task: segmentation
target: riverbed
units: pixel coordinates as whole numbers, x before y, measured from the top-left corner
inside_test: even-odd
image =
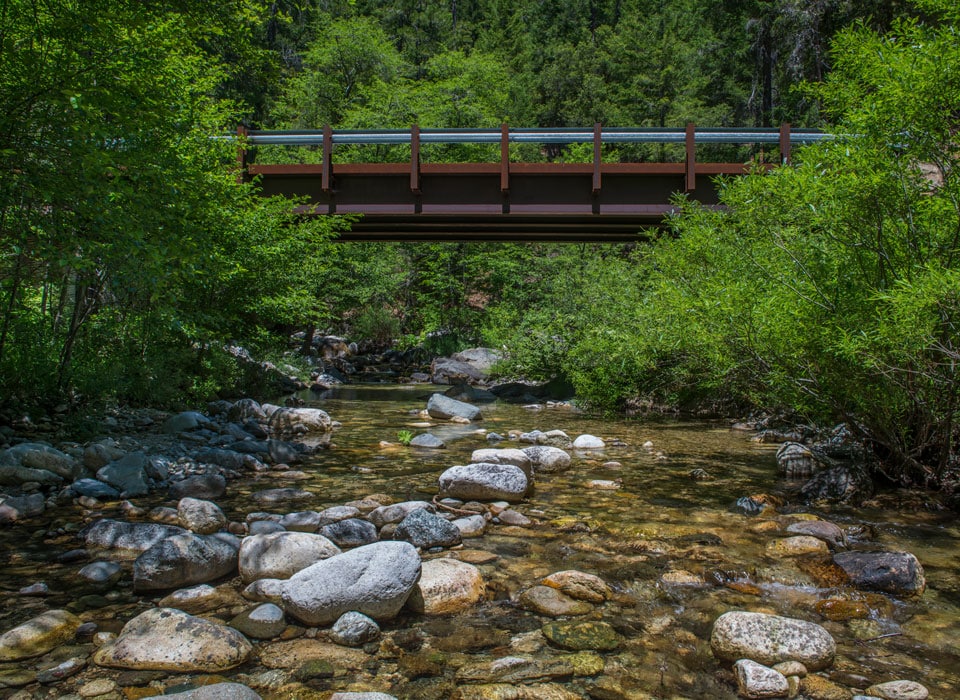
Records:
[[[296,468],[307,475],[295,485],[318,496],[307,507],[317,510],[384,493],[396,501],[429,500],[437,491],[437,476],[450,466],[468,463],[473,450],[490,446],[524,447],[509,439],[510,432],[564,430],[571,438],[591,433],[607,443],[602,450],[573,451],[570,469],[537,475],[534,493],[514,508],[532,521],[526,526],[492,525],[482,537],[465,539],[463,547],[478,564],[486,585],[486,599],[470,611],[451,617],[427,617],[408,612],[382,626],[385,641],[366,649],[363,664],[345,665],[291,693],[289,683],[253,660],[221,676],[248,684],[264,697],[326,697],[333,690],[377,690],[403,698],[447,698],[455,691],[457,669],[505,656],[522,655],[548,659],[561,655],[539,633],[549,619],[521,607],[519,596],[550,573],[571,569],[598,575],[612,588],[613,597],[588,615],[613,626],[621,641],[617,649],[603,653],[603,673],[552,680],[570,692],[591,698],[736,698],[729,670],[712,657],[709,641],[713,620],[730,609],[766,612],[814,621],[824,626],[838,643],[838,659],[825,675],[843,687],[857,690],[890,679],[921,681],[938,698],[960,697],[960,548],[960,527],[952,515],[924,507],[923,499],[907,494],[883,494],[861,506],[799,505],[790,501],[793,485],[776,477],[775,445],[757,442],[725,421],[655,418],[612,420],[589,416],[566,404],[524,407],[502,403],[482,405],[483,420],[466,425],[427,420],[421,414],[431,387],[374,385],[337,388],[323,394],[304,393],[301,398],[340,422],[327,447]],[[80,546],[74,532],[91,516],[125,517],[119,504],[105,503],[95,515],[67,505],[34,522],[0,531],[5,561],[0,580],[6,601],[0,631],[48,608],[68,607],[106,631],[115,631],[162,596],[135,596],[126,577],[110,590],[87,590],[76,583],[77,565],[63,555]],[[806,513],[831,521],[847,531],[849,546],[913,552],[924,566],[928,588],[920,597],[908,598],[857,591],[834,580],[824,558],[781,556],[767,549],[786,525]],[[229,519],[240,523],[262,508],[249,495],[277,485],[273,472],[230,481],[227,497],[218,501]],[[116,697],[146,697],[145,692],[185,688],[212,680],[193,674],[161,674],[143,686],[117,686]],[[817,602],[828,598],[865,603],[868,614],[830,621],[817,612]],[[447,444],[442,450],[400,446],[398,432],[431,432]],[[0,697],[61,697],[62,689],[32,685],[0,691]],[[120,678],[121,672],[90,665],[73,682]],[[745,495],[768,505],[761,514],[746,515],[734,506]],[[18,595],[23,586],[43,581],[50,589],[44,598]],[[174,505],[160,494],[137,500],[137,506]],[[291,633],[323,637],[323,631],[302,630]],[[227,621],[236,609],[211,613]],[[424,554],[425,558],[455,554],[456,550]],[[490,443],[489,432],[505,437],[501,443]],[[239,580],[217,583],[240,590]],[[290,512],[307,506],[284,506]]]

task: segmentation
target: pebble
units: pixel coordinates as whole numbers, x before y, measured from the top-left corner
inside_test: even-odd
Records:
[[[927,688],[919,683],[907,680],[896,680],[871,686],[866,691],[867,694],[876,696],[885,700],[926,700],[929,696],[929,692]]]
[[[116,682],[111,679],[105,678],[99,678],[87,683],[81,685],[78,690],[80,696],[86,698],[93,698],[111,693],[117,688]]]

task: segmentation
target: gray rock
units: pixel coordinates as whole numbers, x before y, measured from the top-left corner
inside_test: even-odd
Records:
[[[452,355],[451,358],[456,361],[465,363],[473,367],[478,371],[485,374],[489,372],[495,363],[502,359],[502,352],[491,348],[478,347],[463,350]]]
[[[605,445],[604,441],[600,438],[589,434],[582,434],[575,439],[573,443],[573,449],[603,449]]]
[[[312,500],[316,498],[316,494],[301,489],[291,488],[280,488],[260,491],[252,494],[251,498],[259,504],[276,504],[292,502],[302,502]]]
[[[112,561],[95,561],[85,566],[78,572],[78,576],[90,583],[97,585],[104,586],[113,582],[119,579],[122,573],[122,567],[120,563]]]
[[[711,646],[716,657],[730,662],[745,658],[769,665],[791,660],[799,661],[812,671],[828,667],[833,661],[836,651],[836,643],[828,632],[821,626],[813,623],[786,617],[740,611],[731,611],[720,616],[714,623],[711,638]]]
[[[327,413],[319,409],[313,408],[279,408],[270,415],[269,422],[270,429],[279,435],[300,434],[312,432],[330,432],[332,428],[332,421]]]
[[[15,661],[44,654],[58,646],[72,640],[82,621],[66,610],[50,610],[3,633],[0,637],[0,662]]]
[[[379,507],[370,512],[367,517],[378,529],[387,524],[398,523],[404,519],[410,513],[418,509],[426,509],[432,512],[436,509],[431,503],[424,501],[408,501]]]
[[[169,489],[170,497],[178,501],[185,497],[209,500],[215,500],[222,497],[226,492],[226,479],[220,474],[204,474],[191,476],[171,484]]]
[[[461,534],[461,538],[479,537],[483,535],[486,529],[487,523],[486,519],[481,515],[470,516],[458,518],[452,521],[452,524],[457,527]]]
[[[266,415],[260,404],[256,401],[250,398],[246,398],[236,401],[230,408],[227,415],[228,420],[241,423],[250,420],[260,421],[266,419]]]
[[[330,696],[329,700],[397,700],[396,696],[389,695],[385,693],[375,692],[337,692]]]
[[[833,558],[835,563],[845,571],[854,585],[860,588],[879,591],[904,596],[921,595],[925,589],[925,579],[923,567],[913,554],[906,552],[872,552],[850,551],[835,554]]]
[[[278,605],[282,605],[282,596],[284,580],[276,579],[260,579],[248,585],[242,592],[242,596],[249,600],[257,602],[270,602]]]
[[[319,525],[323,526],[345,520],[359,517],[361,513],[359,509],[353,506],[341,505],[343,506],[335,506],[325,509],[319,513]]]
[[[120,492],[111,486],[99,480],[87,478],[76,480],[68,489],[77,496],[84,496],[97,499],[114,500],[120,498]]]
[[[145,469],[148,478],[158,483],[167,481],[171,464],[170,460],[164,457],[153,457],[148,459]]]
[[[431,378],[433,383],[441,385],[476,382],[483,379],[484,373],[470,364],[449,358],[436,358],[431,365]]]
[[[490,391],[466,384],[458,384],[453,386],[443,394],[456,400],[474,404],[481,403],[491,403],[497,401],[497,396]]]
[[[241,541],[239,553],[239,567],[242,580],[246,583],[260,579],[285,579],[321,560],[327,559],[340,553],[340,549],[323,535],[299,532],[279,532],[270,534],[248,536]]]
[[[308,510],[306,511],[299,511],[286,514],[282,517],[279,523],[285,530],[292,531],[310,533],[316,533],[320,527],[321,521],[320,513],[316,511]]]
[[[283,586],[282,598],[286,611],[307,625],[323,625],[331,623],[347,611],[357,611],[378,620],[393,618],[400,611],[419,579],[421,567],[420,558],[412,544],[404,542],[379,542],[351,550],[315,564],[295,574]]]
[[[59,486],[64,480],[64,478],[48,470],[31,468],[19,465],[0,465],[0,485],[19,486],[25,483],[34,482],[44,486]]]
[[[481,463],[451,467],[439,476],[440,497],[451,497],[466,500],[504,500],[510,502],[518,502],[527,494],[531,483],[522,469],[513,465],[505,465]]]
[[[381,632],[379,625],[372,618],[355,611],[350,611],[343,614],[334,624],[329,633],[332,641],[343,646],[358,647],[379,637]]]
[[[448,419],[457,417],[472,421],[482,419],[480,409],[470,404],[452,399],[436,392],[429,399],[427,405],[427,411],[430,416],[435,419]]]
[[[255,521],[248,524],[248,535],[263,535],[286,531],[282,525],[276,522],[265,520],[261,521]]]
[[[412,512],[399,523],[394,533],[394,539],[407,541],[422,549],[429,549],[435,547],[451,547],[461,543],[461,531],[450,522],[440,516],[423,509],[419,509]]]
[[[291,465],[297,464],[303,461],[304,456],[308,451],[304,445],[300,443],[271,439],[267,441],[267,449],[269,457],[274,463],[285,463]]]
[[[15,523],[42,514],[47,506],[42,492],[21,496],[4,496],[0,502],[0,523]]]
[[[926,687],[919,683],[907,680],[896,680],[871,686],[865,691],[869,695],[873,695],[884,700],[926,700],[929,696],[929,691]]]
[[[789,691],[789,685],[786,678],[777,671],[748,659],[740,659],[734,665],[734,672],[737,682],[740,696],[749,699],[754,699],[786,697]]]
[[[246,661],[253,648],[244,636],[232,628],[170,608],[152,608],[127,622],[115,642],[104,646],[95,653],[93,660],[97,665],[140,670],[155,670],[180,672],[217,672],[235,667]]]
[[[83,468],[73,457],[50,446],[42,443],[28,443],[19,444],[6,450],[0,451],[0,465],[21,466],[29,469],[40,470],[51,472],[65,479],[73,479],[82,475]]]
[[[87,547],[93,548],[112,549],[140,552],[146,551],[165,539],[174,536],[187,533],[184,529],[175,526],[156,523],[132,523],[117,521],[110,519],[101,519],[81,532]]]
[[[846,538],[842,530],[835,524],[827,521],[819,520],[814,521],[802,521],[790,524],[785,530],[790,533],[815,537],[827,543],[834,549],[845,546]]]
[[[121,497],[132,497],[144,495],[149,492],[149,486],[145,470],[148,460],[144,452],[134,452],[106,465],[97,471],[97,479],[112,486],[121,492]]]
[[[423,433],[414,437],[410,442],[410,446],[423,448],[438,449],[446,447],[445,443],[431,433]]]
[[[86,468],[95,471],[109,463],[123,457],[125,453],[124,449],[119,448],[112,439],[109,439],[88,445],[84,450],[83,457],[83,463]]]
[[[873,492],[873,481],[864,468],[858,465],[841,465],[820,471],[800,488],[800,497],[808,502],[822,501],[858,502],[870,496]]]
[[[513,448],[495,449],[497,448],[486,448],[476,450],[472,453],[470,461],[474,463],[509,464],[516,466],[522,469],[529,479],[533,479],[533,464],[530,458],[524,451]]]
[[[252,455],[225,449],[210,448],[199,451],[194,458],[198,463],[214,465],[235,471],[241,471],[247,468],[254,469],[258,460]]]
[[[565,451],[556,447],[544,445],[536,445],[538,446],[529,447],[522,450],[532,462],[535,472],[540,471],[549,472],[561,470],[570,466],[571,460],[570,455]]]
[[[229,624],[247,637],[257,639],[271,639],[280,635],[286,627],[283,609],[272,603],[264,603],[252,609],[244,611],[232,619]]]
[[[202,535],[215,533],[225,529],[227,525],[227,518],[217,504],[210,501],[187,497],[180,500],[177,507],[178,522],[180,526],[193,532]]]
[[[228,682],[221,682],[181,692],[163,695],[164,700],[261,700],[261,696],[247,686],[238,683]]]
[[[163,424],[163,432],[169,434],[177,434],[183,432],[195,430],[201,427],[205,427],[209,423],[209,419],[201,413],[193,411],[186,411],[169,417]]]
[[[133,568],[133,581],[135,590],[144,591],[180,588],[209,582],[232,573],[237,569],[237,556],[240,544],[236,537],[225,533],[210,535],[197,535],[189,532],[164,539],[144,552],[135,560]]]
[[[785,442],[777,450],[776,457],[779,474],[789,479],[811,478],[822,467],[808,447],[796,442]]]
[[[318,532],[341,548],[351,548],[373,543],[378,540],[378,534],[376,526],[369,521],[357,518],[352,518],[325,525]]]

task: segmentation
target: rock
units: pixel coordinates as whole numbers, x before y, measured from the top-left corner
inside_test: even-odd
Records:
[[[287,531],[284,527],[278,523],[272,521],[265,520],[261,521],[255,521],[248,524],[247,535],[261,535]]]
[[[521,606],[538,614],[554,617],[583,615],[591,612],[595,608],[590,603],[580,600],[575,600],[558,590],[547,586],[537,585],[523,592],[519,598],[519,602]]]
[[[119,579],[122,572],[122,567],[118,562],[108,561],[97,561],[84,566],[78,573],[79,577],[92,584],[100,586],[105,586]]]
[[[157,607],[175,608],[183,612],[194,615],[208,612],[235,603],[236,599],[221,590],[206,584],[201,584],[189,588],[177,590],[165,596],[157,602]],[[232,594],[232,589],[228,589]]]
[[[804,697],[813,700],[851,700],[854,694],[848,689],[821,676],[815,675],[806,675],[800,682],[800,690]]]
[[[443,394],[435,393],[429,398],[427,406],[427,411],[431,418],[443,420],[459,417],[471,421],[482,419],[480,409],[473,405],[444,396]]]
[[[227,527],[227,518],[217,504],[207,500],[201,500],[188,497],[182,499],[178,502],[177,511],[179,525],[197,534],[213,534]]]
[[[865,619],[870,617],[871,611],[869,606],[866,601],[858,600],[828,599],[818,600],[814,607],[817,613],[826,619],[833,621],[846,621],[856,619]]]
[[[186,534],[185,530],[179,527],[154,523],[131,523],[107,519],[103,519],[96,522],[81,532],[87,547],[92,548],[115,549],[137,552],[144,552],[165,539],[177,535]]]
[[[271,430],[278,435],[294,435],[315,432],[331,432],[334,424],[327,413],[319,409],[313,408],[279,408],[269,417],[269,425]]]
[[[357,518],[361,515],[361,511],[354,506],[340,505],[327,508],[318,513],[319,519],[318,526],[323,526],[349,519]]]
[[[460,687],[451,695],[452,700],[581,700],[584,696],[555,683],[542,683],[527,685],[519,685],[496,683],[497,684],[465,685]]]
[[[59,646],[73,640],[77,630],[80,626],[82,620],[65,610],[50,610],[0,635],[0,662],[15,661],[42,655]]]
[[[97,665],[138,670],[155,670],[180,672],[216,672],[226,670],[242,664],[251,653],[252,647],[248,640],[233,628],[169,608],[152,608],[126,623],[116,641],[99,649],[92,658]]]
[[[824,541],[834,549],[845,546],[846,540],[844,532],[835,524],[827,521],[819,520],[812,520],[792,523],[787,528],[787,532],[800,535],[805,535],[815,537]]]
[[[284,580],[276,579],[259,579],[248,585],[242,592],[242,596],[248,600],[256,602],[271,602],[278,605],[282,605],[282,597]]]
[[[873,482],[869,475],[863,467],[856,465],[841,465],[818,472],[800,488],[800,497],[807,502],[825,501],[848,502],[858,502],[870,496],[873,492]]]
[[[422,433],[413,438],[410,442],[410,446],[431,449],[438,449],[446,447],[445,443],[431,433]]]
[[[309,510],[289,513],[283,516],[279,521],[279,525],[285,530],[308,533],[316,533],[320,526],[321,520],[320,512]]]
[[[283,610],[273,603],[265,603],[254,608],[245,611],[236,616],[230,621],[229,625],[249,638],[258,639],[271,639],[280,635],[286,627],[286,623]]]
[[[272,505],[284,503],[309,501],[316,498],[316,494],[301,489],[289,488],[279,488],[277,489],[269,489],[256,492],[250,497],[257,503],[263,505]]]
[[[474,404],[481,403],[491,403],[497,401],[497,396],[490,391],[466,384],[458,384],[443,392],[445,396],[456,400]]]
[[[502,353],[495,349],[480,347],[463,350],[452,355],[451,358],[456,361],[465,363],[471,366],[481,373],[486,374],[491,370],[494,364],[502,359]]]
[[[560,648],[573,651],[611,651],[617,649],[623,641],[613,628],[605,622],[589,621],[557,621],[549,623],[542,628],[543,634],[551,644]]]
[[[451,547],[461,543],[460,530],[449,521],[424,509],[417,509],[406,516],[397,526],[393,536],[394,539],[407,541],[415,546],[425,550],[435,547]]]
[[[408,601],[408,607],[416,612],[428,615],[445,615],[459,613],[472,607],[484,598],[485,590],[484,580],[478,568],[470,564],[453,559],[432,559],[423,562],[420,581]]]
[[[834,554],[833,561],[845,571],[854,585],[862,589],[882,591],[896,595],[909,596],[922,594],[925,589],[925,580],[923,568],[915,556],[907,552],[871,552],[851,551]]]
[[[589,449],[602,449],[606,446],[604,442],[601,438],[588,434],[583,434],[576,438],[573,443],[573,448],[582,450]]]
[[[42,514],[46,508],[46,502],[42,493],[36,493],[23,496],[10,496],[3,498],[0,502],[0,523],[15,523]]]
[[[788,696],[789,686],[787,680],[781,673],[748,659],[740,659],[734,665],[734,671],[740,696],[751,699],[784,697]]]
[[[580,653],[559,658],[538,659],[525,656],[506,656],[490,662],[475,663],[459,668],[456,674],[456,682],[469,684],[482,683],[505,683],[520,684],[538,680],[565,679],[576,676],[596,675],[604,671],[604,661],[599,655],[589,652]]]
[[[820,469],[820,465],[809,448],[799,443],[793,442],[784,442],[777,451],[776,456],[779,473],[787,479],[803,479],[810,478]]]
[[[571,460],[570,455],[565,451],[559,448],[545,445],[536,445],[538,446],[529,447],[522,450],[528,457],[531,461],[535,472],[541,471],[548,472],[558,471],[566,468],[570,466]]]
[[[30,468],[19,465],[0,465],[0,485],[19,486],[25,483],[36,483],[42,486],[58,486],[63,483],[64,478],[48,470]]]
[[[426,509],[433,513],[434,507],[431,503],[424,501],[408,501],[399,503],[377,507],[366,516],[377,528],[381,528],[385,525],[393,523],[398,523],[408,516],[412,512],[418,509]]]
[[[811,554],[827,554],[829,550],[825,542],[815,537],[804,535],[781,538],[769,542],[766,547],[766,553],[771,556],[784,557],[801,556]]]
[[[504,500],[510,502],[518,502],[528,493],[530,482],[523,470],[515,466],[484,463],[461,466],[454,466],[442,473],[439,479],[440,497],[451,497],[466,500]]]
[[[484,373],[468,363],[449,358],[436,358],[431,364],[431,379],[433,383],[442,385],[451,384],[470,383],[479,381],[484,378]]]
[[[124,456],[125,451],[119,448],[115,441],[111,439],[107,439],[89,445],[84,449],[83,456],[83,465],[88,469],[95,471],[109,463],[119,459]]]
[[[245,584],[260,579],[288,579],[296,573],[318,562],[341,553],[340,549],[332,542],[322,535],[302,532],[280,532],[268,534],[249,536],[241,541],[239,552],[239,567],[241,578]]]
[[[117,500],[120,496],[120,492],[116,489],[101,481],[95,479],[86,478],[75,481],[69,488],[76,496],[83,496],[106,500]]]
[[[73,479],[81,475],[82,468],[73,457],[50,446],[42,443],[25,442],[0,452],[0,465],[18,466],[33,470],[50,472],[64,479]]]
[[[186,411],[169,417],[163,424],[162,428],[164,433],[171,434],[176,434],[194,430],[206,426],[209,422],[206,416],[198,412],[192,411]]]
[[[42,684],[49,684],[61,681],[74,675],[85,668],[87,664],[86,658],[73,657],[51,668],[45,669],[37,673],[36,680]]]
[[[715,621],[711,635],[711,646],[715,656],[720,659],[731,662],[745,657],[766,665],[770,665],[791,660],[799,661],[812,671],[828,667],[833,661],[836,651],[836,644],[828,632],[817,624],[786,617],[741,611],[731,611],[722,615]]]
[[[497,449],[493,448],[475,449],[471,456],[470,463],[510,464],[518,467],[523,470],[529,479],[533,479],[533,466],[530,458],[524,451],[513,448]]]
[[[144,452],[134,452],[106,465],[97,471],[97,479],[112,486],[121,492],[121,497],[132,497],[144,495],[149,492],[149,486],[145,469],[148,460]]]
[[[486,529],[487,523],[486,519],[481,515],[470,516],[458,518],[452,521],[452,524],[457,527],[461,534],[461,538],[479,537],[483,535]]]
[[[355,611],[351,611],[343,614],[334,624],[329,633],[331,640],[340,645],[351,647],[358,647],[379,637],[381,632],[380,628],[374,620],[367,616]]]
[[[596,604],[601,604],[606,600],[610,599],[612,592],[609,586],[599,576],[574,570],[566,570],[551,574],[541,581],[542,585],[557,589],[573,599],[582,600]]]
[[[247,686],[238,683],[228,682],[222,682],[213,684],[201,686],[197,688],[177,693],[164,694],[164,700],[261,700],[261,696]]]
[[[353,610],[379,620],[392,618],[398,613],[410,595],[420,576],[421,568],[420,558],[413,546],[405,542],[379,542],[351,550],[317,563],[293,575],[283,586],[282,598],[286,611],[307,625],[321,625],[331,623],[344,613]]]
[[[84,698],[93,698],[109,694],[116,690],[116,682],[111,679],[105,678],[96,678],[81,685],[78,689],[78,694]]]
[[[378,540],[378,534],[376,526],[369,521],[357,518],[351,518],[326,525],[321,528],[319,534],[326,537],[339,547],[344,548],[351,548],[373,543]]]
[[[376,692],[337,692],[330,696],[329,700],[398,700],[395,696],[384,693]]]
[[[237,567],[237,554],[241,543],[235,536],[225,533],[210,535],[197,535],[191,532],[166,538],[141,554],[134,562],[133,571],[134,590],[145,591],[178,588],[211,581],[233,573]]]
[[[213,448],[209,448],[198,451],[194,457],[195,461],[201,464],[213,465],[235,471],[241,471],[245,469],[256,469],[258,461],[252,454],[244,453],[234,450]]]
[[[169,487],[170,498],[177,500],[187,497],[209,500],[215,500],[221,498],[226,492],[226,479],[220,474],[208,474],[206,475],[194,475],[173,483]]]
[[[258,421],[266,420],[266,415],[260,404],[256,401],[250,398],[245,398],[239,400],[232,405],[228,411],[227,416],[230,421],[239,423],[243,423],[249,420]]]
[[[929,697],[929,693],[928,689],[919,683],[907,680],[897,680],[874,685],[866,689],[866,693],[886,700],[925,700]]]

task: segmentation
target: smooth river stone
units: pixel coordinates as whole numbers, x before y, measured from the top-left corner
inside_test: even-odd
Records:
[[[242,580],[246,583],[261,579],[286,579],[298,572],[320,561],[339,554],[341,550],[332,542],[322,535],[303,532],[279,532],[267,534],[248,536],[241,541],[239,552],[239,569]]]
[[[887,700],[926,700],[929,696],[929,692],[927,688],[919,683],[907,680],[896,680],[871,686],[866,690],[867,694],[872,695]]]
[[[479,569],[473,565],[453,559],[446,558],[423,561],[420,580],[408,602],[408,607],[416,612],[431,615],[441,615],[454,614],[470,608],[482,600],[485,593],[485,583]]]
[[[774,698],[784,697],[788,694],[789,686],[786,677],[777,671],[748,659],[739,659],[734,666],[734,671],[740,696],[749,699]]]
[[[523,592],[519,598],[519,603],[526,609],[539,614],[554,617],[585,615],[594,609],[590,603],[580,600],[574,600],[560,591],[547,586],[540,585],[531,588]]]
[[[530,482],[523,470],[516,466],[482,463],[450,467],[439,476],[440,496],[458,498],[466,501],[473,500],[487,501],[492,500],[504,500],[512,503],[521,501],[529,489]]]
[[[722,615],[715,621],[711,636],[711,646],[716,657],[731,662],[745,658],[770,666],[785,661],[793,660],[801,662],[811,671],[820,670],[829,666],[833,661],[836,651],[836,643],[828,632],[819,625],[801,620],[779,616],[741,611],[732,611]]]
[[[242,664],[252,652],[252,645],[242,634],[232,628],[170,608],[153,608],[128,621],[115,642],[99,649],[93,657],[94,663],[103,666],[140,670],[151,670],[185,672],[214,672],[226,670]]]
[[[50,610],[0,635],[0,661],[15,661],[41,655],[73,639],[81,623],[80,619],[66,610]]]
[[[551,644],[560,648],[575,651],[611,651],[617,649],[623,641],[609,623],[594,621],[558,621],[549,623],[542,628],[543,634]]]
[[[164,700],[261,700],[261,696],[247,686],[238,683],[224,682],[203,686],[178,693],[162,695]]]
[[[829,550],[826,542],[813,536],[805,535],[797,535],[773,540],[766,545],[766,553],[771,556],[782,557],[801,556],[811,554],[827,554]]]
[[[240,543],[236,537],[227,533],[220,533],[212,535],[197,535],[191,532],[165,539],[140,555],[134,563],[133,570],[134,589],[138,591],[163,590],[184,587],[208,582],[233,573],[237,568],[237,555]]]
[[[377,620],[389,619],[395,617],[409,597],[421,574],[421,559],[415,547],[408,542],[384,541],[360,547],[319,562],[293,575],[282,587],[283,606],[288,613],[307,625],[325,625],[333,622],[346,612],[354,610]]]
[[[118,521],[110,519],[101,519],[82,532],[87,547],[93,548],[116,549],[142,553],[168,537],[188,532],[183,528],[155,523],[133,523]]]
[[[846,572],[853,584],[859,588],[882,591],[896,595],[921,595],[925,589],[925,579],[923,567],[913,554],[906,552],[873,552],[850,551],[834,554],[833,561]]]
[[[543,585],[559,590],[571,598],[597,604],[602,603],[611,597],[612,592],[609,586],[599,576],[574,570],[566,570],[553,573],[542,580]]]

